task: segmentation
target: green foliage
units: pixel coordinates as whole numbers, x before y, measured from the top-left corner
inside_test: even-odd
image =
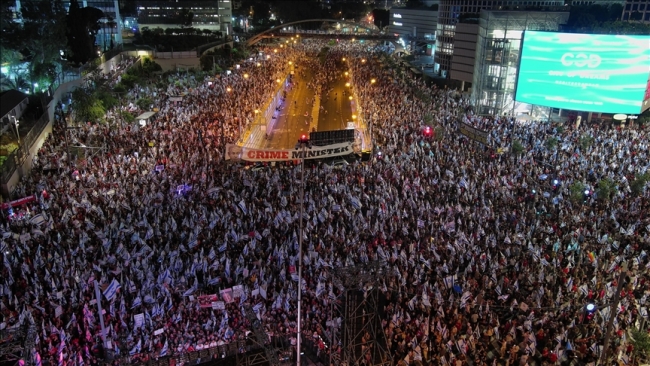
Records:
[[[113,87],[113,92],[116,93],[123,93],[127,92],[127,90],[125,86],[121,83],[119,83]]]
[[[513,140],[511,148],[512,153],[516,156],[518,156],[522,154],[524,150],[524,147],[519,140]]]
[[[433,124],[433,115],[430,113],[426,113],[424,116],[423,120],[425,125],[432,126]]]
[[[141,98],[136,101],[136,105],[141,109],[147,111],[151,108],[150,107],[153,103],[153,102],[150,98],[144,97],[145,98]]]
[[[553,150],[557,147],[558,141],[558,140],[556,137],[552,136],[545,141],[545,145],[548,150]]]
[[[576,181],[571,184],[569,188],[570,194],[570,200],[576,203],[582,202],[584,200],[584,196],[585,186],[582,182],[578,181]]]
[[[72,93],[73,109],[75,113],[77,121],[88,122],[95,122],[101,119],[105,115],[106,111],[101,101],[95,95],[82,88],[77,88]]]
[[[643,193],[644,188],[646,185],[650,180],[650,173],[647,173],[643,174],[637,174],[635,178],[630,184],[630,188],[634,196],[637,196]]]
[[[137,83],[139,83],[140,79],[138,76],[134,75],[131,73],[126,73],[121,76],[121,80],[120,82],[123,86],[125,88],[128,90],[132,89]]]
[[[96,90],[95,91],[95,98],[101,101],[103,106],[106,110],[109,110],[113,108],[118,105],[119,101],[118,100],[111,92],[104,89],[98,89]]]
[[[61,51],[67,51],[65,12],[65,8],[60,0],[45,0],[41,1],[27,1],[21,2],[21,9],[22,23],[10,27],[7,32],[2,28],[3,48],[20,52],[29,63],[28,65],[30,81],[30,85],[46,79],[53,79],[51,71],[56,65],[61,63]]]
[[[83,64],[98,57],[95,47],[95,37],[100,29],[99,21],[104,15],[102,11],[93,7],[80,7],[78,0],[74,0],[70,2],[70,7],[67,19],[67,40],[70,47],[71,53],[67,58],[74,63]],[[109,45],[98,45],[101,47],[105,46]]]
[[[639,360],[647,361],[645,362],[640,362],[641,364],[646,363],[650,358],[650,335],[645,331],[637,329],[630,329],[629,333],[631,342],[634,348],[633,351],[634,356]]]
[[[444,136],[445,132],[443,127],[439,126],[438,126],[434,128],[434,134],[435,140],[440,141],[444,138]]]
[[[120,111],[121,118],[122,118],[125,123],[130,124],[134,122],[135,120],[135,116],[129,112],[127,111]]]
[[[614,181],[609,178],[604,178],[598,182],[596,193],[598,199],[604,201],[608,201],[616,191],[616,187]]]
[[[150,58],[148,57],[143,57],[141,61],[141,72],[147,75],[149,75],[155,72],[159,72],[162,71],[162,67],[157,63]]]
[[[162,52],[176,52],[193,50],[202,45],[209,43],[215,42],[222,38],[222,33],[218,31],[213,31],[206,32],[200,29],[188,27],[178,28],[168,28],[164,30],[160,28],[149,29],[148,27],[142,27],[140,32],[135,34],[134,43],[138,45],[144,45],[155,46],[156,50]]]
[[[581,150],[585,151],[590,147],[591,147],[594,141],[594,139],[591,135],[585,134],[581,136],[579,140],[579,143]]]
[[[559,125],[555,127],[555,129],[558,134],[562,134],[564,131],[564,127],[563,125]]]

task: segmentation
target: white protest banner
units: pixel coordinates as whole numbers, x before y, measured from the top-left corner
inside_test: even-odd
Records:
[[[242,285],[232,286],[233,297],[236,298],[241,298],[241,297],[243,294],[244,290]]]
[[[225,308],[225,303],[222,301],[217,301],[212,303],[212,309],[217,310],[224,310]]]
[[[154,336],[160,335],[160,334],[164,333],[164,328],[159,328],[161,329],[157,329],[154,333]]]
[[[288,161],[293,160],[301,160],[304,151],[292,149],[290,150],[278,149],[253,149],[239,146],[232,144],[228,144],[226,148],[226,160],[240,160],[256,162]],[[305,159],[314,159],[325,158],[348,155],[354,153],[352,143],[340,143],[326,146],[315,146],[305,151]]]
[[[142,326],[144,322],[144,314],[141,313],[139,314],[134,315],[134,322],[135,328],[138,328]]]

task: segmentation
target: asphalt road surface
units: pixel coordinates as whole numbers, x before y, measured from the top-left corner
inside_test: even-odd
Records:
[[[308,135],[312,119],[313,105],[310,101],[315,97],[315,91],[307,86],[314,76],[313,69],[302,70],[300,64],[293,76],[291,86],[287,88],[287,97],[282,105],[273,129],[268,135],[264,148],[275,149],[289,149],[294,148],[299,138],[303,133]],[[344,74],[346,66],[342,61],[336,66],[341,76],[322,89],[324,94],[320,96],[322,108],[319,113],[317,131],[323,131],[345,129],[347,121],[352,121],[351,103],[349,99],[349,89],[345,85],[348,79]],[[328,93],[329,88],[334,89]],[[304,75],[298,71],[304,71]]]
[[[338,77],[325,88],[321,97],[321,105],[323,108],[319,114],[318,127],[318,131],[325,131],[345,129],[348,121],[352,121],[351,101],[349,99],[351,89],[344,85],[349,81],[349,77],[344,74],[347,70],[347,65],[341,61],[337,63]],[[332,91],[328,92],[329,87]]]

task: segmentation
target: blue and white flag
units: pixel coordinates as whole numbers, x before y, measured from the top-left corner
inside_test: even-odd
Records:
[[[244,200],[241,200],[238,204],[238,206],[242,211],[245,215],[248,215],[248,211],[245,204]]]
[[[168,351],[168,341],[166,340],[164,345],[160,352],[159,357],[163,357],[167,355]]]
[[[131,349],[129,353],[130,355],[134,355],[140,353],[141,349],[141,339],[139,339],[137,344]]]
[[[103,292],[103,294],[108,301],[110,301],[114,298],[115,298],[117,291],[122,287],[116,279],[113,279],[111,283],[109,285]]]
[[[42,214],[38,214],[30,219],[30,223],[34,224],[35,225],[40,225],[47,221],[46,220],[45,216]]]

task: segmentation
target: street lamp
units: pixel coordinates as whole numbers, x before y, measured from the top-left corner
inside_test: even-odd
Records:
[[[19,120],[14,116],[9,116],[10,119],[13,119],[13,123],[15,127],[18,143],[19,147],[21,143],[19,131]]]
[[[300,203],[299,241],[298,285],[298,306],[297,329],[297,340],[296,344],[297,348],[297,361],[296,365],[300,366],[301,362],[301,330],[302,326],[301,321],[302,279],[303,235],[303,223],[304,201],[304,188],[305,184],[304,179],[304,175],[306,150],[307,148],[311,149],[311,145],[308,137],[306,134],[302,134],[295,148],[297,150],[302,149],[301,160],[301,172]]]
[[[376,83],[376,79],[372,78],[374,79],[371,79],[371,84],[375,84]]]

